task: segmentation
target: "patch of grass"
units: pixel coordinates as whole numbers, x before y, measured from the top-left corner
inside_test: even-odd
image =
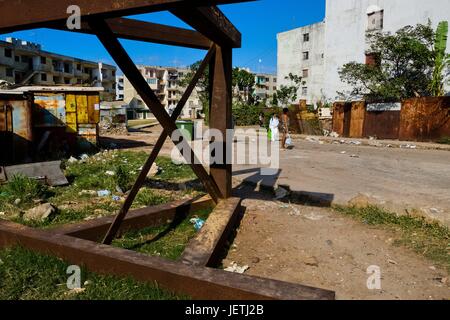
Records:
[[[189,181],[196,179],[196,176],[189,165],[178,165],[174,164],[170,158],[164,157],[160,157],[156,162],[158,166],[162,168],[162,172],[158,175],[154,177],[154,179],[168,181],[166,182],[179,183]]]
[[[81,275],[82,279],[81,283],[84,291],[77,293],[70,292],[66,285],[69,276],[66,272],[69,264],[57,258],[35,253],[22,248],[14,248],[0,251],[0,300],[178,300],[188,298],[175,295],[163,290],[152,284],[138,282],[133,279],[99,275],[82,269]]]
[[[49,195],[49,191],[47,186],[36,180],[32,179],[20,174],[17,174],[12,177],[8,183],[0,187],[0,200],[12,203],[17,199],[21,199],[21,203],[29,203],[37,199],[46,199]]]
[[[147,188],[142,188],[137,195],[133,205],[134,207],[143,206],[151,206],[158,205],[170,202],[173,199],[171,199],[167,196],[159,194],[158,194],[154,191]]]
[[[440,139],[436,142],[440,144],[445,144],[450,145],[450,137],[444,137]]]
[[[201,210],[190,216],[179,221],[175,221],[159,227],[153,227],[127,233],[121,239],[116,239],[113,243],[114,246],[136,251],[150,255],[163,257],[172,260],[176,260],[180,257],[189,241],[195,236],[197,232],[189,220],[194,216],[206,220],[211,212],[211,210]]]
[[[340,213],[353,217],[369,225],[386,227],[398,234],[399,238],[395,240],[394,244],[405,246],[426,257],[441,266],[445,268],[450,272],[450,229],[436,222],[431,222],[423,217],[418,217],[406,215],[399,216],[394,213],[388,212],[381,208],[373,206],[362,208],[336,206],[335,210]]]

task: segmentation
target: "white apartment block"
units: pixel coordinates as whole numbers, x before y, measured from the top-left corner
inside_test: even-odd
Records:
[[[425,24],[430,20],[434,29],[440,21],[450,21],[450,0],[327,0],[325,20],[319,23],[278,34],[278,74],[279,84],[288,84],[285,78],[290,73],[303,76],[305,83],[299,91],[299,99],[306,99],[308,104],[314,104],[320,101],[334,101],[339,99],[338,92],[349,93],[352,88],[341,82],[338,72],[343,65],[353,61],[366,64],[368,46],[366,40],[367,33],[376,30],[394,32],[408,25]],[[450,36],[447,45],[450,50]]]
[[[150,87],[158,97],[165,108],[167,112],[171,113],[176,107],[182,96],[186,88],[180,85],[180,82],[183,78],[190,70],[185,68],[160,67],[152,66],[138,66],[138,68],[146,80]],[[145,118],[152,117],[150,110],[128,80],[127,78],[124,78],[123,87],[124,102],[128,104],[135,111],[138,118]],[[201,112],[202,108],[197,89],[194,89],[183,110],[181,118],[196,118],[197,112]]]
[[[102,63],[99,63],[53,53],[41,50],[41,45],[13,38],[7,38],[6,41],[0,41],[0,79],[16,85],[39,85],[44,86],[63,85],[103,87],[105,91],[101,95],[102,100],[112,101],[116,98],[115,87],[116,67]]]

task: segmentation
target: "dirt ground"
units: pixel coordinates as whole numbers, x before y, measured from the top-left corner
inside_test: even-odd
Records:
[[[395,234],[377,227],[372,227],[335,212],[331,208],[313,207],[294,204],[288,205],[274,200],[268,193],[256,192],[255,186],[241,185],[242,180],[261,179],[251,171],[241,176],[246,168],[240,167],[234,179],[236,195],[242,197],[246,212],[231,249],[222,264],[226,267],[234,262],[241,266],[249,265],[248,274],[308,285],[336,291],[337,299],[450,299],[450,290],[447,272],[415,253],[403,247],[394,246]],[[362,191],[379,198],[383,196],[386,201],[394,201],[401,206],[405,203],[437,207],[439,214],[447,213],[450,202],[448,187],[450,183],[450,151],[408,150],[329,144],[324,145],[302,141],[295,141],[298,150],[283,155],[281,163],[282,173],[273,180],[265,181],[270,185],[294,181],[294,190],[302,190],[319,194],[333,194],[333,198],[347,201]],[[131,148],[137,150],[150,150],[160,131],[157,127],[125,136],[107,137],[107,142],[116,144],[121,148]],[[379,266],[381,271],[381,290],[371,290],[367,288],[367,269],[371,266]],[[162,153],[170,154],[171,144],[167,142]]]
[[[410,299],[431,300],[450,299],[450,288],[447,282],[443,283],[442,279],[448,278],[447,271],[435,267],[432,263],[403,247],[392,246],[395,235],[382,229],[371,227],[341,215],[328,208],[310,207],[295,204],[287,205],[277,201],[246,186],[236,191],[236,195],[242,197],[246,212],[239,229],[232,248],[223,263],[226,268],[233,262],[241,266],[249,265],[247,274],[318,287],[335,291],[337,299],[396,299],[401,300]],[[378,266],[381,270],[381,290],[368,290],[367,285],[368,276],[367,269],[371,266]]]

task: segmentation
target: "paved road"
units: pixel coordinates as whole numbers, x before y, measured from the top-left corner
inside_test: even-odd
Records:
[[[400,213],[417,211],[450,226],[450,151],[383,148],[342,144],[320,144],[299,139],[295,141],[295,149],[281,152],[280,166],[281,170],[278,175],[270,177],[263,177],[256,171],[251,171],[259,166],[234,166],[235,178],[269,187],[280,185],[289,185],[291,190],[312,196],[334,204],[347,204],[356,197],[359,202],[363,201],[382,206]]]

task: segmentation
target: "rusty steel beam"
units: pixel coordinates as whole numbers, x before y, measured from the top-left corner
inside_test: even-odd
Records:
[[[212,6],[206,7],[194,7],[183,9],[173,9],[171,12],[186,23],[207,37],[214,42],[222,46],[234,48],[240,48],[242,39],[241,34],[222,12],[219,8]]]
[[[37,230],[0,219],[0,248],[19,246],[45,254],[51,254],[70,263],[84,266],[90,271],[102,274],[131,277],[139,281],[155,283],[160,287],[176,294],[187,295],[194,299],[213,300],[330,300],[335,298],[335,292],[296,284],[227,272],[222,270],[184,265],[184,264],[123,249],[100,244],[93,242],[64,235],[60,235],[41,230]]]
[[[163,225],[169,221],[173,221],[178,217],[184,217],[196,211],[214,207],[214,203],[208,195],[199,199],[189,200],[181,200],[166,204],[133,210],[129,212],[118,230],[117,237],[129,231],[137,230],[149,227],[155,227]],[[69,224],[51,229],[48,231],[57,234],[62,234],[92,241],[101,241],[114,220],[114,216],[109,216],[89,221],[85,221],[77,223]]]
[[[121,18],[115,18],[106,20],[109,26],[117,38],[132,40],[155,43],[169,45],[199,49],[210,49],[212,42],[210,40],[197,31],[142,21],[133,19]],[[82,22],[81,29],[75,30],[68,30],[65,24],[57,23],[50,24],[47,26],[57,30],[66,31],[71,31],[88,34],[95,34],[86,22]]]
[[[90,20],[89,24],[96,34],[99,39],[129,80],[163,127],[165,133],[172,138],[172,134],[178,130],[174,120],[167,113],[158,98],[149,86],[124,49],[112,32],[105,21],[99,20]],[[118,230],[121,222],[126,214],[146,175],[145,171],[149,171],[154,159],[165,140],[159,138],[158,144],[155,148],[156,152],[152,153],[153,157],[149,157],[132,190],[125,203],[104,239],[102,243],[110,244]],[[220,191],[215,182],[208,174],[197,158],[186,140],[183,138],[181,142],[173,141],[182,147],[182,149],[190,152],[189,155],[184,154],[194,172],[198,177],[214,201],[217,202],[220,195]],[[184,103],[188,100],[186,94],[180,102]],[[188,89],[192,90],[196,85],[191,83]],[[207,56],[210,56],[211,50]]]
[[[222,134],[222,139],[216,139],[210,143],[215,150],[221,150],[223,157],[219,158],[216,153],[216,162],[211,161],[210,169],[210,173],[220,190],[223,198],[227,198],[231,196],[232,192],[232,167],[231,163],[232,147],[232,141],[227,141],[228,137],[228,130],[233,128],[231,123],[232,115],[232,49],[217,46],[215,60],[209,73],[211,86],[210,113],[214,117],[210,117],[210,127],[219,130]]]
[[[182,263],[190,265],[214,267],[220,262],[222,251],[225,247],[226,242],[237,223],[242,210],[240,198],[230,198],[226,200],[221,200],[210,215],[202,228],[197,234],[189,243],[185,249],[180,259]]]
[[[164,129],[157,141],[151,152],[138,177],[118,214],[111,225],[103,241],[104,244],[110,244],[118,231],[123,220],[127,214],[137,194],[145,181],[146,177],[164,144],[168,136],[167,131]],[[174,121],[178,118],[181,113],[184,106],[195,88],[198,81],[202,75],[208,64],[211,60],[215,52],[215,45],[208,52],[206,56],[184,93],[177,105],[170,119]],[[191,154],[191,159],[195,158]]]
[[[0,34],[34,28],[42,28],[47,27],[48,23],[64,23],[70,15],[67,11],[68,7],[72,5],[79,5],[83,18],[113,18],[145,13],[168,10],[177,8],[184,9],[200,6],[207,6],[251,1],[255,0],[127,0],[129,1],[118,0],[47,0],[43,3],[35,0],[0,0]]]

